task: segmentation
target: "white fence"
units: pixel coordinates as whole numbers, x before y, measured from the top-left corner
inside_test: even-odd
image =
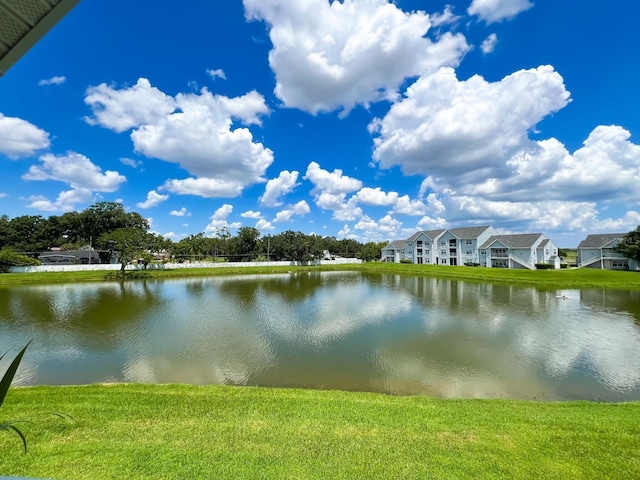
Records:
[[[333,260],[322,260],[315,262],[305,263],[289,261],[249,262],[189,262],[181,263],[149,264],[148,269],[208,268],[235,267],[259,267],[282,266],[315,265],[358,264],[362,263],[362,260],[351,258],[340,258]],[[20,267],[10,267],[8,272],[17,273],[40,272],[92,271],[97,270],[109,271],[118,270],[122,267],[120,264],[91,264],[89,265],[47,265]],[[126,267],[127,270],[139,270],[143,269],[142,265],[137,265],[133,264]]]

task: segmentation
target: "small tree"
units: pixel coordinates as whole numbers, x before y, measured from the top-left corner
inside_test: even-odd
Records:
[[[369,242],[364,244],[360,250],[357,254],[356,257],[366,262],[378,260],[381,258],[381,250],[386,246],[386,242]]]
[[[623,240],[613,249],[618,253],[622,254],[627,258],[635,260],[640,262],[640,224],[636,229],[624,235]]]
[[[105,246],[111,253],[116,255],[121,265],[120,275],[124,276],[126,266],[134,260],[146,252],[150,245],[151,239],[150,235],[145,231],[134,227],[126,227],[117,229],[100,237],[100,243]]]

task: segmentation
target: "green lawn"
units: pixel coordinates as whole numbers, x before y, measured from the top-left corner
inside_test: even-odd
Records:
[[[424,276],[478,282],[503,283],[550,289],[585,288],[603,288],[640,289],[640,272],[616,271],[593,269],[527,270],[487,268],[478,267],[395,264],[372,262],[363,264],[334,265],[303,267],[230,267],[174,269],[127,272],[129,276],[142,275],[151,278],[165,278],[241,274],[255,274],[337,270],[348,271],[356,271]],[[9,285],[93,281],[105,281],[108,274],[113,272],[97,271],[82,272],[38,273],[12,273],[0,274],[0,287]]]
[[[128,385],[12,388],[2,409],[0,419],[23,417],[36,419],[36,423],[21,425],[30,445],[28,453],[23,455],[19,438],[6,432],[0,435],[0,475],[71,479],[313,478],[456,479],[623,479],[640,478],[640,403],[610,404],[587,402],[552,403],[500,400],[447,400],[418,397],[396,397],[366,393],[244,387],[161,385]],[[74,416],[75,424],[42,413],[56,411]]]

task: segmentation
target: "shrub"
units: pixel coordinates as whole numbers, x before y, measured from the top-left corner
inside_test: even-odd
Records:
[[[549,269],[553,269],[554,267],[554,266],[550,264],[540,263],[536,263],[535,265],[536,269],[543,270]]]
[[[0,252],[0,272],[8,272],[9,267],[18,266],[34,266],[41,265],[40,261],[34,258],[24,255],[15,252],[12,248],[8,247],[4,247]]]
[[[476,262],[465,262],[464,265],[467,266],[476,267],[480,267],[481,265],[480,263]]]
[[[407,264],[409,264],[413,263],[411,260],[403,258],[403,259],[400,260],[400,263]]]
[[[566,263],[561,263],[560,266],[561,269],[566,269],[568,266],[568,264]]]

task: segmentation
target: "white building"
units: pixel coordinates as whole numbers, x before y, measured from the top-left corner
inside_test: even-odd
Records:
[[[540,233],[528,234],[498,235],[496,230],[490,226],[476,226],[459,228],[418,231],[404,241],[398,240],[390,242],[382,251],[382,261],[399,263],[403,258],[415,264],[455,265],[477,265],[491,267],[536,269],[535,263],[546,263],[560,269],[560,262],[557,245]]]
[[[577,263],[578,267],[622,270],[638,270],[638,262],[627,258],[613,250],[623,240],[625,233],[610,233],[608,234],[592,234],[587,236],[579,245],[577,251]]]
[[[494,268],[523,268],[535,270],[537,263],[544,264],[551,264],[556,268],[560,268],[560,260],[557,246],[550,240],[540,233],[528,233],[524,234],[498,235],[492,236],[480,246],[480,261],[481,265]]]
[[[385,262],[396,263],[400,263],[400,259],[401,260],[405,258],[405,240],[396,240],[391,242],[381,250],[381,261]]]
[[[423,231],[419,231],[414,234],[405,241],[405,258],[415,264],[436,264],[436,252],[439,238],[447,231],[444,229],[436,229],[438,230]]]

